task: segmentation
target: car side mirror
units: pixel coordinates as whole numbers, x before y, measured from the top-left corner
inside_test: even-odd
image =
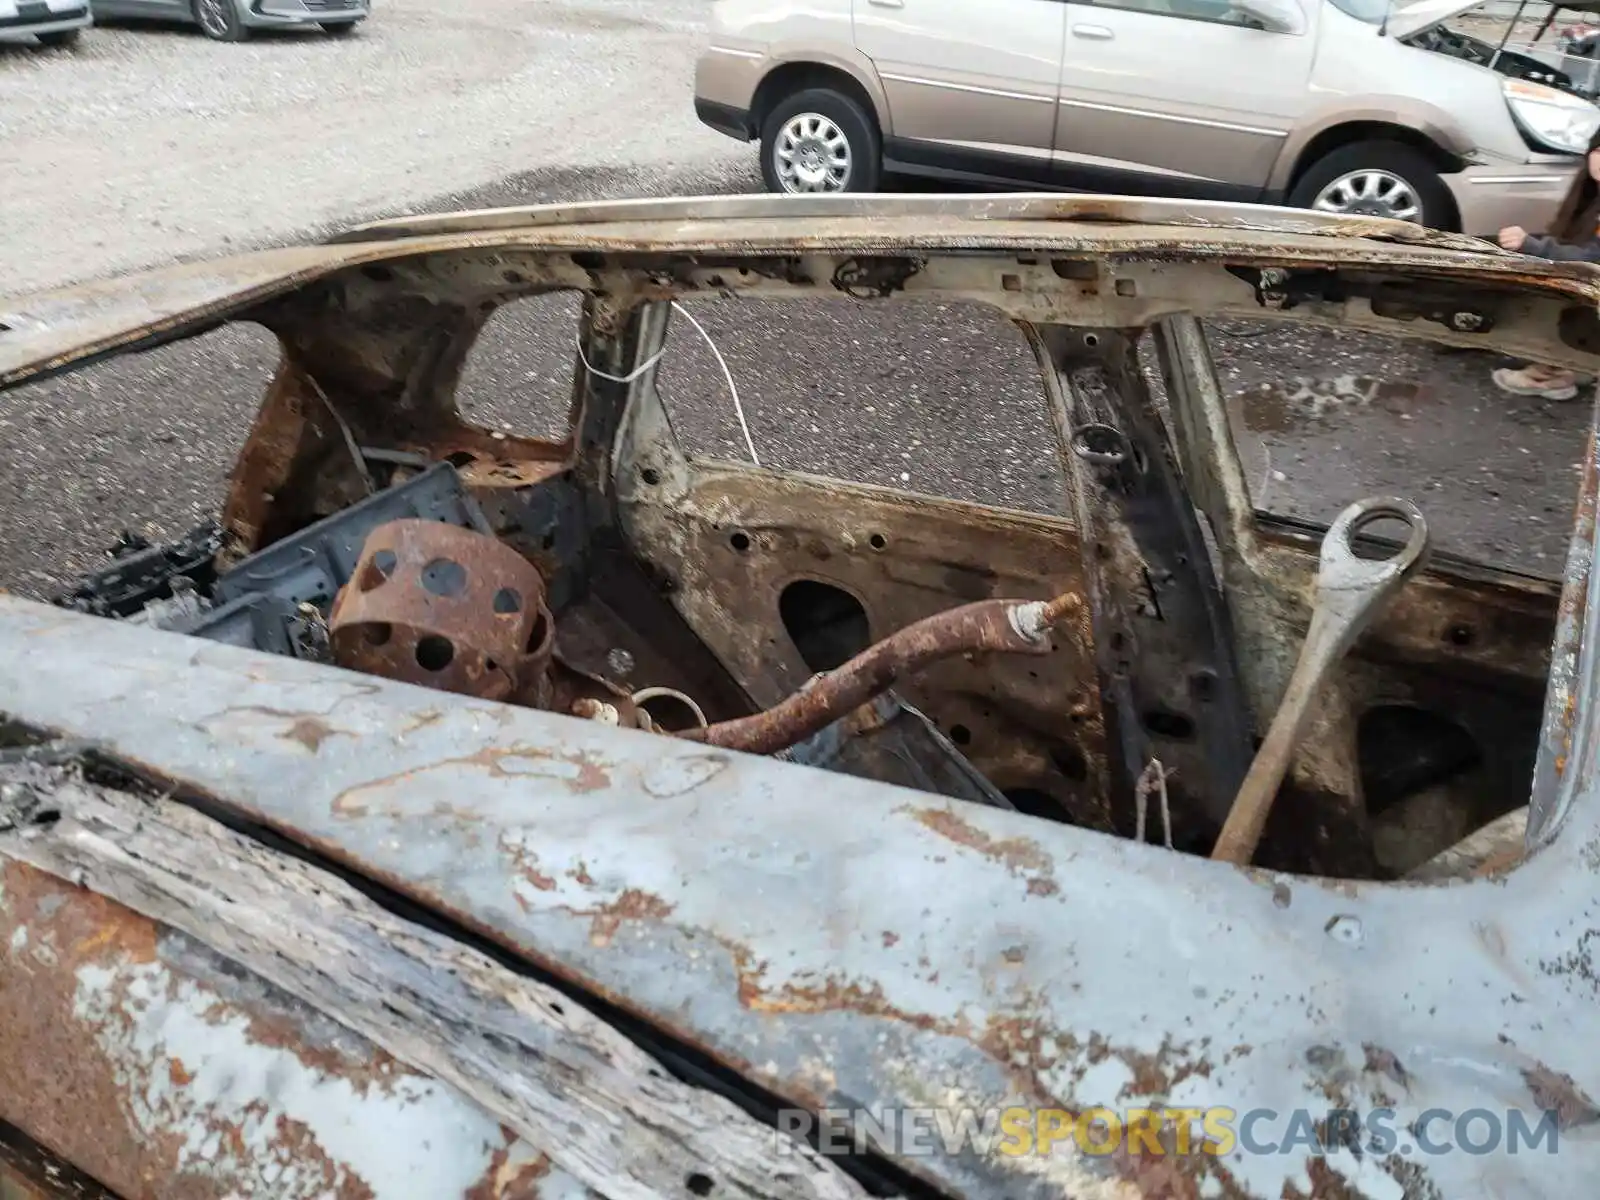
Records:
[[[1297,35],[1305,32],[1305,20],[1303,12],[1296,0],[1231,0],[1232,7],[1263,29],[1276,33]]]

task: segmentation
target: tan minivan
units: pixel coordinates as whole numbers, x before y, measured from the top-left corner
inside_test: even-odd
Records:
[[[1433,227],[1486,235],[1509,223],[1540,229],[1558,204],[1600,115],[1562,73],[1519,53],[1486,54],[1484,44],[1442,26],[1475,6],[1453,0],[806,0],[716,0],[711,41],[696,70],[696,109],[701,121],[744,141],[759,139],[765,185],[781,192],[873,191],[886,171],[1028,186],[1274,203],[1414,220]]]

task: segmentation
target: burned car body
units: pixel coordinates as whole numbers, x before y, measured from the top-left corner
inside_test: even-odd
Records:
[[[1396,223],[1230,206],[1074,197],[663,200],[382,222],[334,239],[27,299],[0,313],[0,383],[11,385],[246,318],[277,334],[283,357],[236,470],[219,526],[177,546],[135,546],[54,606],[0,596],[0,885],[0,1178],[115,1195],[1409,1196],[1578,1195],[1600,1155],[1594,938],[1600,827],[1593,747],[1595,446],[1589,444],[1565,579],[1549,582],[1418,548],[1425,519],[1396,496],[1351,517],[1402,516],[1413,545],[1254,511],[1198,317],[1239,315],[1371,329],[1597,370],[1599,275]],[[692,457],[682,451],[654,379],[678,300],[702,295],[890,306],[917,296],[979,300],[1019,323],[1037,357],[1070,486],[1070,518],[1039,516]],[[1486,1112],[1554,1121],[1560,1152],[1414,1155],[1354,1138],[1260,1154],[1163,1142],[1014,1154],[862,1144],[837,1157],[784,1133],[793,1111],[1218,1110],[1291,1114]],[[455,412],[461,363],[494,310],[515,298],[563,288],[583,294],[569,437],[490,435]],[[1395,707],[1440,714],[1474,741],[1469,763],[1363,745],[1362,718]],[[1441,802],[1455,820],[1412,828],[1408,871],[1374,853],[1373,783]],[[1388,562],[1384,599],[1324,639],[1326,585]]]

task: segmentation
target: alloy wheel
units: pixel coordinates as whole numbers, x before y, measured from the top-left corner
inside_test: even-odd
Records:
[[[777,137],[774,148],[776,175],[786,193],[837,193],[845,191],[851,178],[853,155],[847,136],[834,121],[823,115],[813,112],[797,114],[785,124]]]
[[[1415,189],[1408,181],[1388,171],[1376,169],[1363,169],[1344,174],[1324,187],[1313,202],[1313,209],[1334,213],[1383,217],[1421,223],[1423,216],[1423,205]]]
[[[195,0],[195,16],[202,30],[207,36],[220,40],[226,39],[230,31],[229,15],[226,7],[232,0]]]

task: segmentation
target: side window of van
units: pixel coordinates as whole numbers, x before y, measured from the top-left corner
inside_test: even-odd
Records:
[[[1232,5],[1229,0],[1073,0],[1095,7],[1144,12],[1155,15],[1176,17],[1222,24],[1245,26],[1251,23],[1250,18]]]

